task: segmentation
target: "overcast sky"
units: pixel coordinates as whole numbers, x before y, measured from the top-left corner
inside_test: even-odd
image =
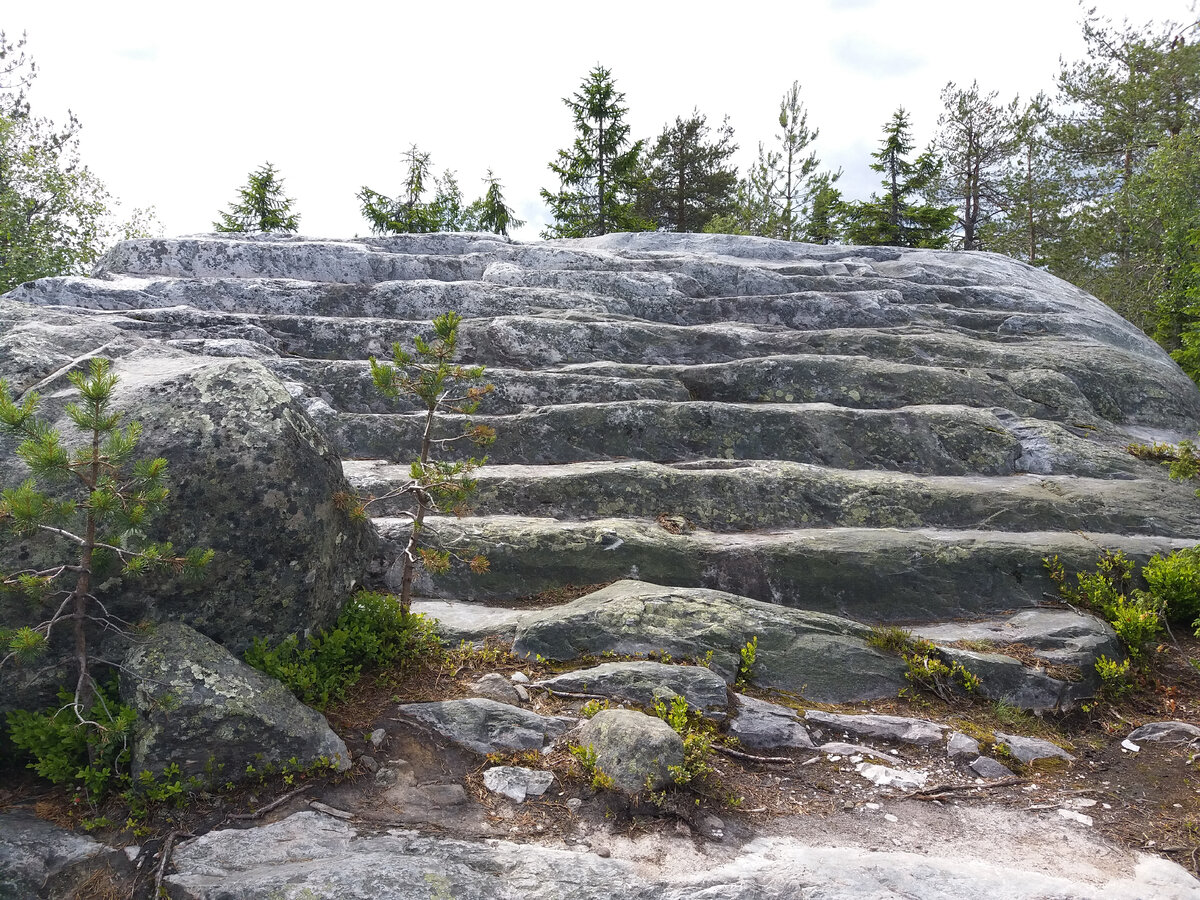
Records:
[[[795,79],[820,139],[814,145],[825,166],[844,169],[843,190],[849,197],[866,197],[878,177],[867,168],[884,124],[899,104],[909,109],[919,143],[932,136],[940,108],[939,91],[950,80],[1023,97],[1052,88],[1059,61],[1083,55],[1076,0],[790,0],[786,2],[519,2],[255,2],[38,2],[8,3],[0,24],[11,39],[24,31],[41,72],[30,95],[35,111],[60,121],[69,107],[83,122],[82,157],[126,207],[154,206],[168,236],[207,230],[252,169],[269,159],[284,177],[304,234],[337,238],[369,233],[354,195],[364,185],[393,196],[404,178],[399,154],[413,142],[431,154],[436,169],[454,168],[468,201],[483,192],[482,177],[490,166],[501,179],[510,203],[530,224],[516,236],[535,239],[546,216],[538,189],[556,186],[546,164],[574,138],[569,113],[562,102],[597,62],[611,69],[628,107],[634,136],[653,138],[665,123],[698,107],[714,123],[728,114],[741,147],[735,161],[744,166],[775,130],[780,97]],[[1089,0],[1113,19],[1192,21],[1190,0]]]

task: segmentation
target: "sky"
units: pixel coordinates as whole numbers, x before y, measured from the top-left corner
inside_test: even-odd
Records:
[[[70,108],[82,121],[81,157],[122,203],[121,210],[153,206],[167,236],[207,231],[257,166],[270,160],[284,178],[304,235],[347,238],[370,233],[355,196],[363,186],[394,196],[404,180],[401,153],[413,143],[430,154],[436,170],[453,169],[468,200],[482,194],[488,168],[500,178],[508,203],[529,223],[514,236],[535,240],[548,216],[538,190],[558,186],[547,165],[575,136],[564,101],[597,63],[609,68],[625,98],[632,135],[653,139],[667,123],[698,108],[713,125],[728,115],[741,148],[733,160],[744,168],[776,131],[780,98],[798,80],[823,167],[845,171],[840,186],[849,198],[866,198],[878,183],[868,166],[885,124],[899,105],[909,110],[918,145],[932,138],[947,81],[998,91],[1003,100],[1052,90],[1061,61],[1082,58],[1081,10],[1074,0],[1010,0],[989,4],[959,0],[810,0],[721,2],[650,0],[571,4],[562,2],[367,2],[315,3],[207,0],[203,3],[30,1],[0,8],[0,26],[11,40],[24,32],[40,73],[29,95],[35,112],[61,122]],[[1190,0],[1088,0],[1114,22],[1195,21]]]

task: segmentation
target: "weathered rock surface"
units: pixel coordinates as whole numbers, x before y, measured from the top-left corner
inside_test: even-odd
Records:
[[[129,859],[121,849],[103,844],[93,838],[64,829],[27,813],[0,811],[0,898],[18,899],[48,896],[77,896],[76,891],[91,876],[107,868],[119,874],[130,870]]]
[[[969,768],[982,778],[989,779],[996,779],[1013,777],[1012,771],[995,759],[985,756],[979,756],[969,764]]]
[[[794,710],[739,693],[736,697],[736,711],[728,722],[727,734],[737,738],[741,745],[751,750],[787,747],[810,749],[815,745]]]
[[[498,673],[489,673],[471,685],[472,691],[477,695],[484,698],[515,705],[519,705],[522,699],[515,685]]]
[[[323,761],[341,770],[349,769],[350,757],[344,742],[332,732],[323,716],[298,701],[281,683],[248,666],[215,642],[180,623],[164,623],[127,654],[121,675],[121,698],[138,713],[130,763],[135,774],[147,770],[158,776],[169,764],[179,764],[181,777],[213,778],[222,782],[244,778],[248,764],[259,770],[282,766],[295,758],[303,768]]]
[[[920,896],[926,900],[984,900],[1000,896],[1020,900],[1154,897],[1158,900],[1194,898],[1196,882],[1177,865],[1149,857],[1115,856],[1110,848],[1085,834],[1054,835],[1059,846],[1072,848],[1067,859],[1041,865],[1017,855],[996,853],[1008,842],[1003,834],[983,837],[983,823],[963,810],[959,829],[981,833],[980,846],[917,857],[908,852],[882,852],[859,846],[813,846],[788,837],[763,838],[723,852],[695,853],[689,840],[657,843],[647,848],[647,858],[603,858],[596,854],[504,841],[471,842],[398,830],[374,835],[335,819],[306,811],[258,829],[215,831],[179,845],[172,856],[175,872],[166,878],[171,897],[182,900],[377,900],[382,896],[461,897],[473,900],[682,900],[720,897],[729,900],[784,900],[806,894],[831,900]]]
[[[397,711],[400,716],[423,724],[442,737],[475,752],[483,754],[506,751],[541,750],[551,740],[566,731],[575,721],[566,718],[541,716],[534,712],[490,699],[477,698],[401,705]]]
[[[645,790],[658,790],[674,782],[669,767],[682,765],[684,761],[683,741],[662,719],[632,710],[608,709],[599,712],[581,727],[576,744],[594,749],[596,756],[596,768],[611,779],[615,788],[624,793],[633,795]]]
[[[534,684],[547,690],[591,694],[628,702],[645,707],[653,707],[656,699],[668,702],[675,695],[684,697],[692,709],[704,716],[719,721],[725,718],[728,703],[726,680],[713,671],[703,666],[670,665],[649,661],[607,663],[573,671]]]
[[[804,612],[715,591],[662,587],[642,582],[622,581],[551,610],[531,612],[520,619],[513,652],[527,656],[539,654],[549,659],[570,660],[589,653],[645,654],[664,650],[676,659],[703,658],[712,651],[711,668],[733,682],[741,661],[739,651],[753,636],[758,638],[757,659],[750,677],[760,686],[798,692],[813,700],[836,702],[894,695],[903,684],[904,661],[867,646],[869,629],[847,620],[819,613]]]

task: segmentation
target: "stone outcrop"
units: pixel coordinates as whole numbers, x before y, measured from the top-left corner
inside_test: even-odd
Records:
[[[657,700],[669,704],[674,696],[686,698],[690,709],[703,716],[719,721],[725,718],[728,704],[726,681],[719,675],[706,667],[670,665],[649,661],[608,663],[576,670],[535,683],[535,686],[554,692],[583,693],[630,703],[651,709]]]
[[[181,779],[196,778],[223,783],[244,778],[248,764],[265,773],[291,765],[305,769],[320,763],[344,771],[351,766],[346,745],[330,728],[322,715],[299,702],[282,684],[245,664],[213,641],[181,623],[165,623],[129,651],[121,675],[122,700],[139,713],[131,748],[131,769],[136,774],[146,770],[158,777],[168,765],[178,764]]]
[[[400,717],[419,723],[442,738],[480,754],[533,750],[540,750],[574,724],[573,720],[562,717],[547,717],[506,703],[484,698],[406,704],[398,707],[397,712]]]

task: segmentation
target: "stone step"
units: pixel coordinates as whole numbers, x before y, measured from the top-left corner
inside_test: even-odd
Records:
[[[491,571],[477,576],[460,566],[435,579],[422,575],[417,589],[422,596],[503,603],[572,584],[598,584],[627,577],[677,586],[717,589],[799,609],[830,613],[869,623],[933,622],[987,616],[1044,605],[1057,594],[1044,569],[1043,557],[1058,555],[1069,571],[1093,568],[1102,549],[1119,549],[1142,564],[1152,556],[1195,544],[1193,540],[1155,536],[1045,531],[1005,532],[961,529],[834,528],[731,534],[697,530],[689,534],[671,534],[655,523],[618,519],[566,522],[553,519],[498,516],[487,518],[427,519],[429,543],[486,555]],[[410,528],[406,519],[375,519],[389,560],[396,560]],[[398,580],[398,566],[385,576],[390,583]]]
[[[779,461],[700,460],[694,463],[670,465],[644,461],[588,462],[553,466],[487,465],[474,472],[477,488],[470,501],[473,516],[515,515],[575,520],[610,517],[635,518],[677,517],[690,526],[719,533],[797,527],[914,527],[965,528],[1014,532],[1029,530],[1113,532],[1200,539],[1200,508],[1191,485],[1168,481],[1165,471],[1137,480],[1113,480],[1059,476],[917,476],[892,472],[846,470]],[[409,467],[377,460],[345,460],[342,469],[358,493],[380,497],[408,481]],[[402,498],[371,505],[371,515],[393,516],[409,508]]]
[[[532,408],[551,405],[637,400],[685,401],[692,399],[684,385],[673,378],[637,378],[557,371],[535,372],[503,368],[486,370],[486,382],[494,385],[494,391],[481,401],[481,411],[491,415],[508,415]],[[418,408],[409,398],[388,399],[374,386],[367,361],[343,361],[272,359],[263,363],[286,384],[295,385],[303,396],[319,399],[338,411],[382,414],[412,412]]]
[[[1156,469],[1124,452],[1121,435],[1080,428],[1077,434],[1057,424],[1016,417],[1003,410],[980,410],[957,406],[915,406],[892,410],[847,409],[824,404],[743,404],[639,400],[598,404],[578,404],[541,408],[507,416],[474,415],[469,421],[495,428],[497,441],[486,449],[488,457],[495,464],[554,464],[618,458],[673,462],[707,458],[788,460],[849,469],[875,468],[935,475],[1007,475],[1019,472],[1079,475],[1093,477],[1132,476]],[[324,413],[314,409],[315,417],[342,458],[409,460],[417,453],[424,423],[423,413],[387,415]],[[464,426],[463,416],[441,416],[439,435],[452,435]]]
[[[1074,416],[1082,394],[1096,416],[1115,422],[1193,433],[1200,424],[1200,398],[1190,381],[1167,357],[1045,336],[988,340],[952,331],[933,332],[921,328],[808,331],[730,323],[686,327],[633,321],[582,321],[565,312],[559,316],[504,316],[464,321],[459,335],[463,363],[528,370],[558,369],[631,378],[664,376],[661,366],[697,367],[698,387],[734,385],[737,392],[750,391],[755,399],[791,385],[794,397],[812,364],[794,357],[863,357],[876,363],[845,364],[847,378],[866,375],[868,393],[889,377],[888,364],[911,367],[907,373],[929,368],[913,394],[935,389],[940,380],[965,400],[993,398],[1021,408],[1021,399]],[[213,312],[181,307],[119,311],[77,310],[75,315],[96,320],[97,327],[116,327],[193,351],[221,355],[274,355],[324,360],[363,360],[369,355],[386,356],[395,340],[408,347],[415,336],[429,332],[427,321]],[[836,388],[838,362],[814,373],[828,376],[827,394],[852,399],[853,385]],[[713,368],[741,360],[745,366],[718,378]],[[771,356],[788,357],[775,366],[761,362]],[[990,391],[981,384],[983,376],[997,383]],[[944,374],[960,368],[972,370],[957,377]]]

